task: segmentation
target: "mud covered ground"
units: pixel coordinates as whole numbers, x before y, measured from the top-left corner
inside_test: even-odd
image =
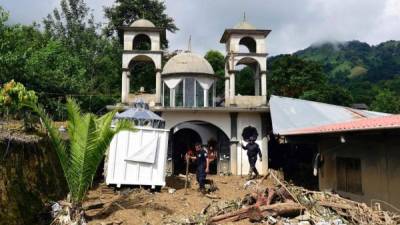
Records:
[[[89,222],[90,225],[105,224],[114,224],[139,225],[146,224],[150,225],[163,224],[167,223],[172,220],[180,220],[199,213],[213,201],[219,201],[236,200],[241,198],[252,191],[245,188],[246,178],[238,176],[218,176],[208,176],[207,178],[213,180],[218,189],[217,191],[213,192],[210,198],[201,194],[197,190],[197,185],[195,181],[188,189],[186,194],[184,188],[185,178],[180,176],[172,177],[167,177],[167,185],[159,191],[152,192],[147,189],[138,187],[137,188],[127,187],[118,189],[101,184],[89,192],[87,202],[100,200],[103,202],[110,202],[110,204],[105,204],[101,209],[87,210],[87,217],[93,217]],[[262,181],[263,186],[272,186],[271,181],[267,179]],[[248,224],[249,222],[245,220],[233,224]],[[191,180],[195,180],[194,175],[191,175]],[[173,188],[175,192],[171,194]]]

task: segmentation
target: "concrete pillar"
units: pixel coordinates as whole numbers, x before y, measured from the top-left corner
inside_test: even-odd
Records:
[[[123,71],[122,73],[122,77],[121,94],[121,102],[123,103],[127,103],[127,100],[129,92],[127,89],[127,83],[129,83],[128,74],[127,76],[128,71]]]
[[[128,96],[129,98],[130,88],[130,83],[131,73],[129,70],[127,73],[127,77],[126,90]]]
[[[161,104],[161,95],[162,97],[161,90],[162,81],[161,76],[161,71],[162,70],[158,69],[156,71],[156,98],[155,102],[156,106],[160,106]]]
[[[229,86],[230,90],[229,97],[230,101],[230,105],[234,105],[236,104],[235,99],[235,73],[233,72],[231,72],[229,76],[230,78],[230,84]]]
[[[260,71],[259,66],[257,66],[255,71],[254,78],[255,84],[254,82],[255,88],[255,96],[259,96],[260,94]]]
[[[228,76],[226,77],[225,78],[225,106],[229,106],[230,94],[230,83],[229,76]]]
[[[203,94],[204,104],[203,102],[204,107],[209,107],[209,106],[208,102],[209,104],[208,97],[208,90],[206,89],[203,90]]]
[[[237,148],[238,144],[237,133],[237,119],[238,113],[232,112],[231,114],[230,112],[231,124],[231,133],[230,152],[230,164],[231,172],[233,175],[237,175],[238,173],[237,167],[238,163],[237,161],[238,159],[237,154],[238,156],[238,152]]]
[[[261,104],[266,105],[267,105],[267,78],[266,71],[264,72],[262,72],[261,77],[261,94],[264,98],[263,99],[263,103]]]
[[[269,127],[269,123],[268,121],[270,117],[269,118],[269,114],[265,113],[261,113],[260,115],[261,125],[261,141],[262,161],[262,173],[265,174],[267,173],[269,165],[268,164],[268,133],[270,128]]]
[[[175,88],[171,88],[173,89],[170,89],[170,107],[175,107]]]

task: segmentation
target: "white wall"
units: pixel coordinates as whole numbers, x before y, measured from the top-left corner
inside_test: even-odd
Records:
[[[183,123],[181,124],[180,124],[176,127],[175,127],[173,132],[175,133],[180,129],[184,129],[186,128],[191,129],[195,131],[200,135],[202,142],[202,144],[207,144],[208,140],[209,140],[212,138],[216,139],[217,135],[216,129],[213,128],[209,126],[199,125],[191,123]]]
[[[238,115],[237,136],[239,141],[241,142],[242,140],[242,132],[245,127],[250,126],[254,127],[257,129],[258,133],[258,138],[256,142],[260,147],[262,154],[267,154],[267,150],[266,149],[262,149],[261,130],[261,118],[259,114],[257,113],[239,113]],[[247,153],[246,151],[241,148],[240,142],[237,148],[237,163],[238,175],[247,175],[250,167],[248,162]],[[263,173],[262,168],[262,163],[261,163],[258,158],[256,165],[257,170],[261,173]],[[244,144],[247,142],[243,142]]]
[[[151,42],[151,50],[154,51],[159,51],[160,49],[160,34],[156,32],[145,32],[129,31],[125,31],[124,36],[124,50],[133,50],[133,41],[136,35],[142,34],[146,35],[150,38]]]
[[[231,137],[230,133],[231,127],[230,116],[228,112],[209,112],[205,113],[200,111],[190,111],[186,112],[172,111],[164,112],[163,111],[162,116],[166,122],[165,129],[170,129],[183,122],[192,121],[202,121],[210,123],[221,129],[229,138]]]

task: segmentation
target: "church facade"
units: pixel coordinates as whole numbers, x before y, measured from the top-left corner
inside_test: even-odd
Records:
[[[151,21],[140,19],[128,26],[120,28],[124,31],[124,38],[122,62],[122,87],[121,100],[123,104],[129,105],[139,99],[147,102],[153,111],[165,118],[165,128],[170,130],[168,149],[168,173],[181,173],[184,168],[183,155],[192,148],[195,142],[200,142],[205,145],[212,145],[217,153],[217,159],[211,169],[211,173],[225,174],[229,173],[236,175],[247,174],[249,169],[246,152],[241,148],[243,129],[250,126],[256,128],[258,134],[257,141],[263,153],[262,163],[257,163],[258,170],[266,173],[268,166],[268,134],[271,129],[269,119],[269,109],[267,105],[267,63],[266,40],[270,30],[258,29],[244,20],[232,28],[224,31],[220,41],[226,48],[224,87],[224,96],[216,96],[216,87],[218,78],[209,62],[203,57],[188,50],[177,54],[171,58],[162,67],[163,52],[161,48],[162,39],[165,38],[165,29],[157,28]],[[154,65],[155,73],[147,76],[155,76],[155,93],[131,93],[132,78],[136,62],[148,62]],[[253,76],[247,78],[254,81],[254,95],[248,96],[237,93],[235,79],[237,72],[244,66],[248,66],[253,72]]]

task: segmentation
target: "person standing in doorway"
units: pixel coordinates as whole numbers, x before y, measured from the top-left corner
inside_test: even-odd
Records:
[[[209,171],[209,163],[208,154],[206,150],[202,147],[201,143],[196,143],[195,146],[195,156],[190,157],[191,159],[196,161],[197,165],[196,176],[199,186],[199,191],[204,194],[206,193],[205,187],[206,175]]]
[[[250,167],[249,174],[249,179],[253,179],[259,177],[259,173],[257,169],[256,170],[257,155],[259,155],[260,159],[260,163],[262,160],[262,154],[258,144],[255,142],[256,138],[252,136],[251,136],[247,145],[245,146],[242,144],[241,144],[243,149],[246,150],[247,150],[247,154]],[[255,177],[252,176],[252,174],[254,171]]]

